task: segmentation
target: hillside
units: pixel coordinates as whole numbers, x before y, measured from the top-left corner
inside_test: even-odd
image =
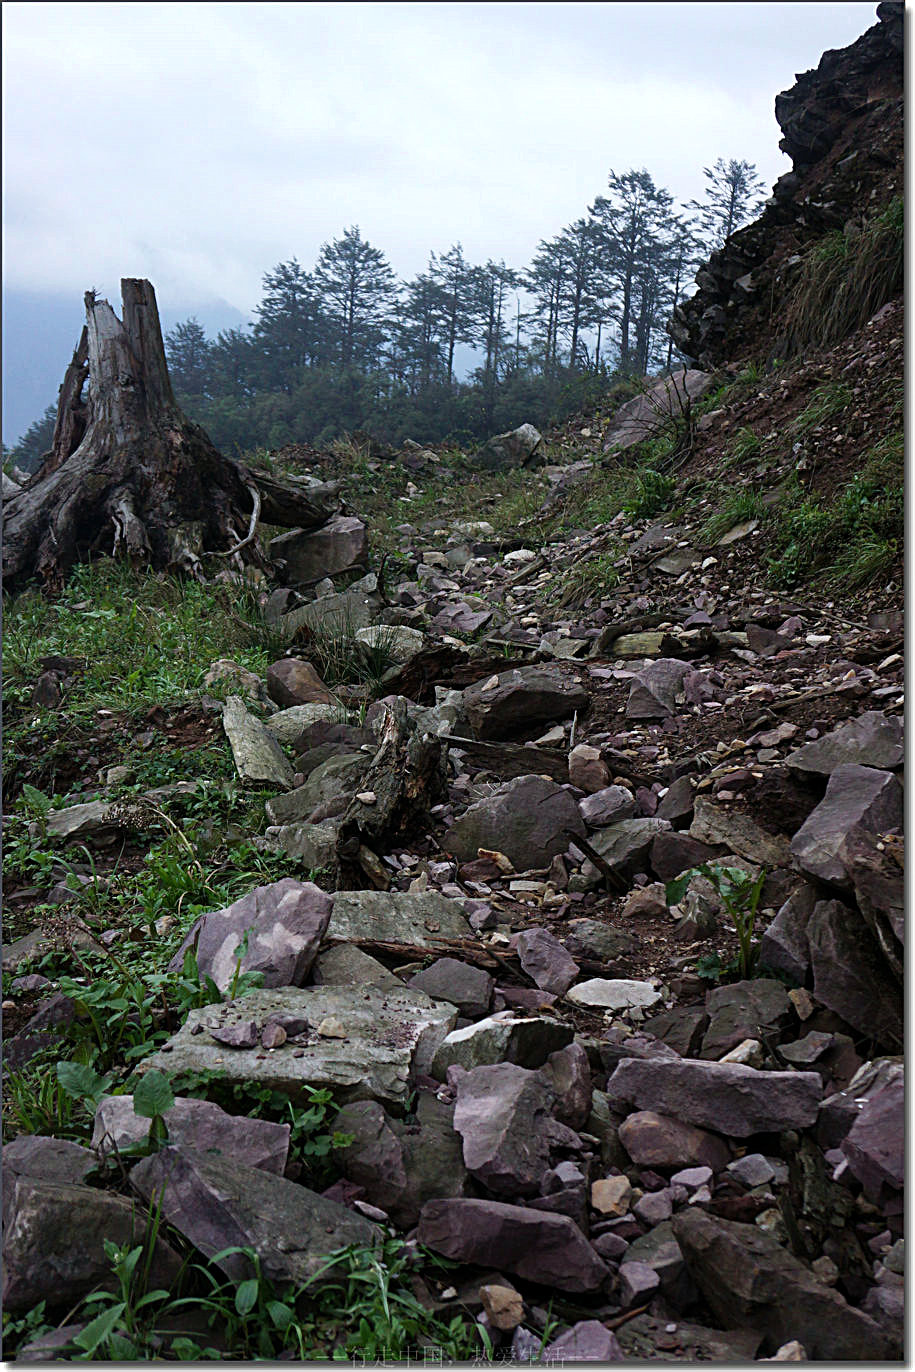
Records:
[[[880,4],[875,28],[798,80],[775,106],[796,167],[760,220],[732,237],[672,326],[694,365],[674,382],[647,378],[540,436],[527,426],[470,452],[447,446],[387,448],[360,434],[323,449],[290,446],[263,459],[275,473],[339,490],[337,513],[307,533],[260,526],[263,567],[208,560],[203,580],[142,572],[106,557],[76,568],[55,597],[29,587],[4,605],[4,1340],[16,1360],[384,1357],[388,1361],[876,1361],[902,1359],[904,1262],[903,1045],[904,893],[903,355],[900,6]],[[851,164],[863,216],[839,203]]]

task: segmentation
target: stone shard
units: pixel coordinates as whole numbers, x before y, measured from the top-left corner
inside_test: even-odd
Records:
[[[880,711],[867,711],[856,719],[848,721],[836,729],[790,753],[785,760],[789,767],[803,773],[830,776],[838,767],[848,764],[857,764],[879,769],[890,770],[901,766],[904,759],[904,741],[902,720],[896,716],[889,716]]]
[[[860,914],[838,901],[821,901],[816,904],[807,926],[810,961],[813,969],[815,998],[860,1032],[874,1038],[880,1043],[901,1046],[903,1029],[903,1000],[901,991],[882,958],[870,930]]]
[[[573,1040],[573,1030],[557,1021],[537,1016],[514,1018],[507,1012],[501,1012],[476,1023],[450,1032],[438,1048],[432,1061],[431,1072],[439,1080],[444,1080],[450,1066],[460,1066],[469,1071],[478,1066],[507,1062],[530,1068],[540,1068],[551,1053],[563,1048]]]
[[[417,1234],[419,1242],[450,1258],[499,1268],[540,1285],[574,1293],[597,1292],[610,1273],[572,1218],[495,1201],[471,1199],[430,1200],[422,1209]]]
[[[671,828],[669,821],[652,817],[623,820],[600,829],[591,836],[591,845],[612,868],[621,874],[630,874],[638,869],[646,870],[649,851],[656,836]]]
[[[723,845],[731,852],[768,868],[789,866],[791,855],[788,840],[781,836],[774,836],[761,829],[753,820],[742,814],[729,812],[703,797],[696,797],[694,815],[689,831],[690,838],[712,845]]]
[[[717,1060],[748,1038],[759,1039],[761,1031],[778,1039],[781,1031],[787,1028],[791,1020],[791,1007],[786,990],[780,982],[770,979],[758,978],[714,988],[707,994],[706,1007],[710,1021],[702,1041],[699,1057]]]
[[[901,1072],[864,1101],[850,1130],[840,1145],[852,1172],[862,1184],[866,1197],[878,1204],[885,1203],[893,1193],[901,1193],[905,1178],[905,1098],[904,1079]]]
[[[594,829],[635,817],[636,805],[633,793],[625,787],[618,785],[611,785],[587,795],[578,804],[579,811],[586,824]]]
[[[136,1164],[130,1175],[131,1186],[147,1201],[160,1201],[163,1217],[210,1259],[229,1246],[250,1247],[258,1256],[263,1274],[274,1283],[299,1285],[317,1279],[330,1251],[351,1244],[373,1246],[381,1235],[376,1226],[358,1214],[291,1181],[235,1161],[183,1147],[166,1147]],[[243,1254],[233,1253],[219,1259],[218,1266],[236,1281],[252,1275],[250,1262]]]
[[[277,660],[268,667],[266,675],[267,690],[271,698],[281,709],[311,703],[333,704],[335,699],[310,662],[303,659],[286,657]]]
[[[607,1094],[616,1108],[629,1104],[637,1109],[646,1109],[735,1138],[748,1137],[756,1133],[809,1127],[816,1119],[823,1085],[817,1073],[764,1072],[745,1066],[686,1059],[627,1059],[620,1062],[608,1081]]]
[[[597,1319],[579,1321],[564,1333],[547,1345],[542,1354],[542,1361],[547,1364],[557,1362],[563,1365],[585,1362],[619,1362],[624,1360],[623,1352],[613,1332]]]
[[[43,1300],[50,1306],[70,1306],[96,1288],[117,1290],[117,1282],[103,1244],[106,1238],[119,1245],[142,1242],[147,1232],[147,1215],[128,1199],[82,1185],[47,1180],[20,1174],[15,1180],[9,1200],[8,1217],[3,1236],[3,1309],[11,1314],[24,1313]],[[171,1287],[182,1264],[175,1251],[160,1237],[154,1246],[149,1280],[154,1287]]]
[[[810,1358],[829,1361],[860,1360],[873,1362],[900,1357],[901,1351],[876,1322],[852,1306],[834,1289],[821,1283],[801,1261],[756,1226],[724,1220],[692,1207],[673,1218],[672,1226],[690,1273],[715,1316],[727,1327],[751,1325],[765,1334],[765,1348],[772,1352],[799,1334]]]
[[[341,755],[332,756],[313,769],[304,784],[266,802],[265,811],[271,825],[281,826],[308,819],[320,811],[326,815],[331,808],[340,814],[357,789],[372,760],[371,754],[346,752]]]
[[[678,701],[684,679],[692,670],[689,663],[673,658],[659,658],[637,673],[632,683],[625,710],[626,719],[654,720],[667,718],[677,713]]]
[[[475,683],[463,690],[463,707],[477,739],[503,739],[507,733],[525,726],[564,718],[587,706],[589,695],[578,680],[559,671],[533,666],[513,669]]]
[[[252,1082],[280,1090],[295,1100],[307,1099],[306,1087],[327,1087],[337,1100],[376,1099],[396,1109],[403,1107],[415,1076],[428,1071],[430,1058],[457,1018],[454,1007],[402,986],[397,990],[367,986],[341,987],[322,986],[303,989],[256,990],[236,1001],[191,1010],[183,1026],[161,1050],[140,1062],[137,1069],[141,1074],[154,1068],[173,1073],[221,1070],[229,1082]],[[270,1020],[283,1024],[288,1040],[272,1051],[223,1048],[208,1030],[253,1019],[259,1031]],[[319,1036],[316,1031],[323,1022],[335,1020],[345,1028],[344,1037]]]
[[[628,979],[614,979],[592,978],[573,987],[568,994],[568,998],[578,1004],[618,1011],[635,1007],[647,1009],[661,1001],[661,994],[651,983]]]
[[[325,942],[355,942],[407,944],[432,951],[442,944],[457,940],[473,940],[473,932],[467,920],[463,900],[450,898],[437,892],[407,893],[371,891],[349,891],[335,893],[333,913],[325,936]]]
[[[760,941],[758,962],[761,969],[784,973],[799,985],[803,986],[810,963],[807,934],[809,920],[818,899],[816,888],[807,882],[790,895],[778,911],[776,917],[764,932]]]
[[[197,967],[201,975],[209,975],[221,991],[227,992],[237,972],[262,972],[264,987],[299,986],[305,981],[330,920],[333,898],[312,883],[284,878],[270,885],[257,887],[227,908],[202,915],[192,926],[168,965],[170,972],[180,972],[186,951],[196,946]]]
[[[540,989],[562,996],[566,993],[579,973],[579,967],[556,937],[545,929],[537,927],[521,931],[516,937],[515,944],[522,968],[535,982]]]
[[[903,821],[903,794],[899,781],[891,772],[856,764],[842,764],[831,773],[824,799],[811,813],[791,841],[791,850],[801,870],[816,878],[844,889],[850,889],[852,883],[841,856],[842,846],[849,832],[858,825],[874,834],[900,829]]]
[[[444,847],[461,861],[474,861],[480,848],[502,851],[518,870],[547,867],[554,856],[564,853],[569,847],[569,834],[584,836],[585,830],[576,802],[568,791],[542,776],[528,775],[511,780],[501,791],[470,806],[465,813],[448,831],[443,841]]]
[[[163,1116],[170,1143],[224,1156],[229,1159],[283,1176],[289,1149],[290,1125],[228,1114],[212,1101],[177,1096],[173,1105]],[[102,1155],[146,1141],[150,1120],[134,1114],[132,1095],[102,1096],[96,1111],[91,1145]]]
[[[223,726],[230,743],[237,771],[242,781],[262,785],[274,785],[286,791],[293,786],[294,775],[292,765],[281,749],[273,733],[246,709],[239,696],[229,695],[223,713]]]
[[[455,1005],[461,1015],[470,1018],[488,1014],[495,980],[484,970],[464,963],[454,958],[440,958],[409,979],[408,984],[434,999],[445,1000]]]

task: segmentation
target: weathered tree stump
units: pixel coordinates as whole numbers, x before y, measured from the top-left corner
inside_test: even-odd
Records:
[[[147,280],[122,279],[123,320],[91,291],[85,295],[87,322],[61,388],[52,450],[28,485],[4,502],[3,575],[7,590],[37,576],[49,590],[58,588],[71,565],[100,553],[126,553],[137,565],[182,570],[200,576],[205,555],[233,556],[236,563],[266,564],[256,539],[257,523],[266,504],[271,524],[307,528],[323,523],[339,506],[336,490],[278,482],[220,454],[201,427],[188,419],[177,405],[169,379],[154,290]],[[88,373],[88,400],[81,394]]]

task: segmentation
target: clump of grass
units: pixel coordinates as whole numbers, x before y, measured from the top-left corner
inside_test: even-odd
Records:
[[[649,468],[636,472],[634,493],[622,506],[623,511],[635,518],[652,518],[669,509],[676,486],[676,479]]]
[[[904,200],[898,195],[858,231],[836,230],[826,235],[805,254],[796,283],[788,299],[784,317],[786,352],[795,354],[806,349],[832,346],[863,325],[880,307],[902,293],[904,280]]]
[[[702,527],[700,536],[707,545],[714,544],[735,525],[757,518],[762,518],[766,513],[766,508],[759,493],[750,488],[733,494],[710,516]]]
[[[820,386],[814,391],[810,401],[803,411],[795,419],[793,427],[796,434],[802,436],[839,415],[850,406],[853,400],[853,392],[848,384],[838,380],[833,380]]]
[[[613,565],[619,555],[618,550],[597,554],[576,564],[567,571],[561,574],[545,588],[544,597],[560,609],[579,610],[590,600],[600,598],[617,587],[621,579],[619,571]]]

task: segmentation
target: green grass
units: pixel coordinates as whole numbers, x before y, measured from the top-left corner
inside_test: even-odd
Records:
[[[710,546],[716,543],[729,530],[736,525],[752,519],[765,517],[767,510],[759,493],[751,489],[745,489],[728,496],[715,512],[707,519],[700,531],[700,537],[705,544]]]
[[[577,611],[583,608],[588,601],[598,600],[608,594],[620,584],[620,574],[613,564],[620,555],[620,549],[597,554],[576,563],[565,572],[560,573],[547,584],[540,593],[544,601],[561,609]]]
[[[794,421],[792,427],[795,435],[802,436],[840,415],[851,406],[854,398],[852,390],[848,384],[838,380],[834,380],[823,384],[814,391],[809,403]]]

